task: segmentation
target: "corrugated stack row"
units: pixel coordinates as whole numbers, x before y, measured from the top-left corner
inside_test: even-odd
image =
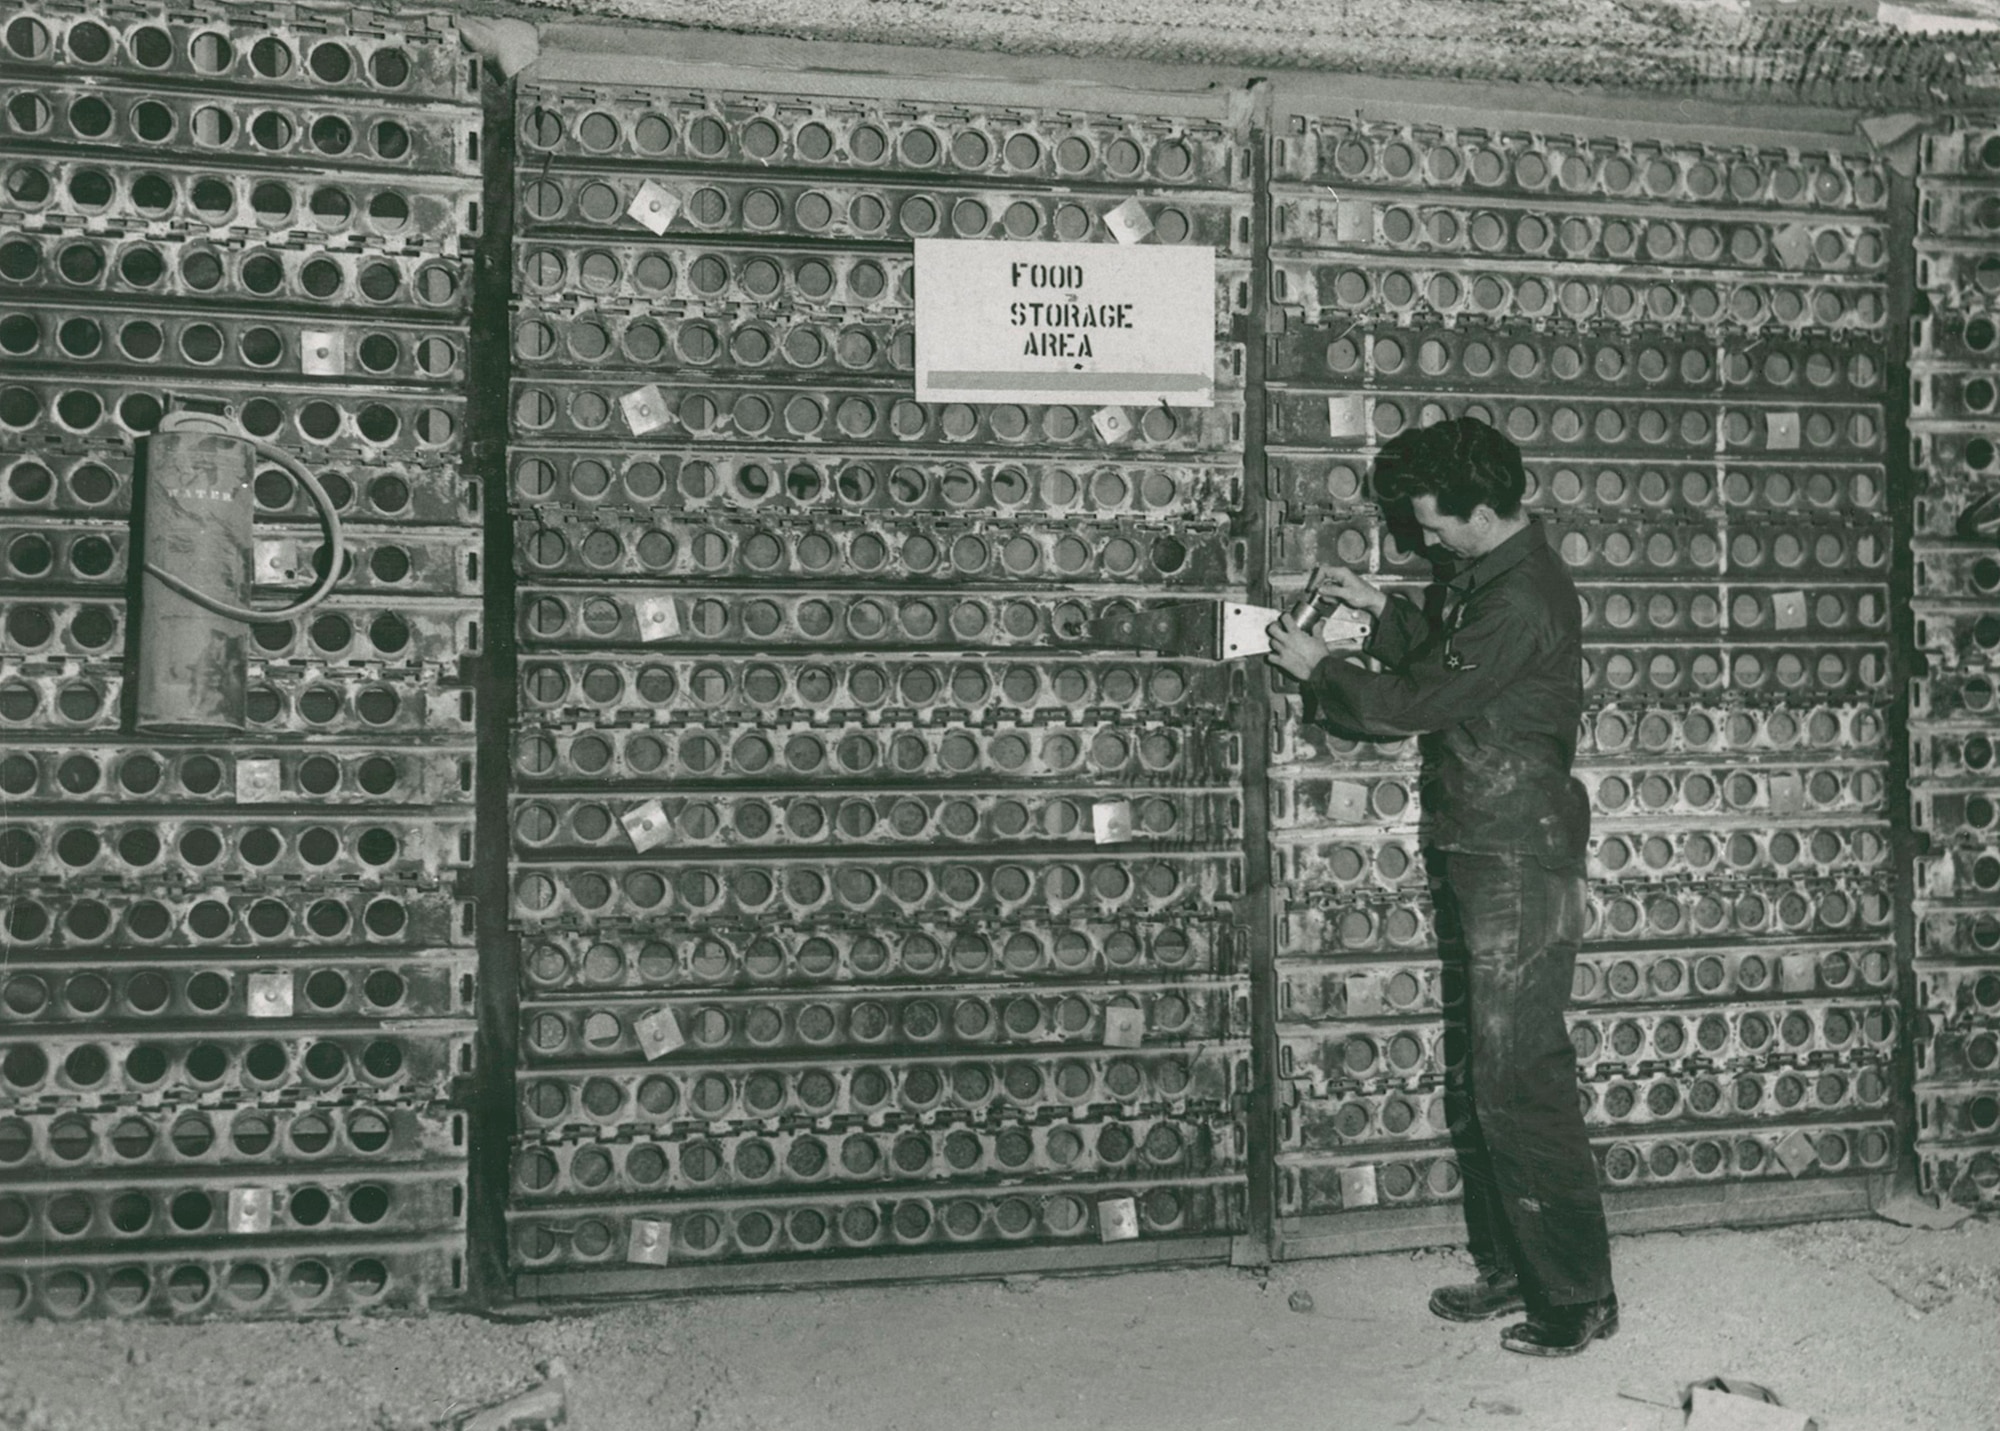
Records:
[[[469,1066],[473,1021],[469,907],[454,885],[470,859],[472,712],[459,665],[480,648],[477,486],[458,466],[467,340],[467,252],[480,220],[478,79],[443,17],[313,5],[39,5],[0,12],[0,794],[0,877],[6,912],[0,974],[0,1312],[265,1316],[420,1304],[463,1288],[465,1120],[444,1101]],[[220,739],[131,734],[135,472],[144,435],[176,407],[224,413],[317,472],[347,523],[348,566],[333,597],[301,618],[251,628],[246,730]],[[257,600],[268,608],[302,594],[327,559],[313,506],[283,469],[260,461],[255,478]]]
[[[2000,230],[2000,128],[1991,117],[1966,120],[1925,140],[1919,189],[1917,282],[1919,293],[1913,322],[1911,426],[1919,490],[1914,502],[1913,571],[1915,638],[1922,669],[1910,691],[1912,823],[1927,844],[1917,863],[1917,1153],[1924,1189],[1943,1199],[1989,1207],[2000,1203],[2000,761],[2000,459],[2000,328],[2000,260],[1993,253],[1993,235]]]
[[[1241,414],[1240,319],[1249,201],[1243,150],[1217,120],[884,97],[877,79],[838,98],[765,91],[756,76],[648,90],[547,74],[521,91],[512,467],[523,652],[513,814],[513,918],[523,937],[521,1104],[509,1226],[522,1286],[636,1285],[807,1256],[828,1276],[842,1254],[981,1251],[1226,1235],[1243,1227],[1249,1000],[1243,972],[1240,672],[1134,653],[1133,618],[1180,594],[1240,588]],[[1107,216],[1137,198],[1155,241],[1219,247],[1217,407],[1147,409],[1119,436],[1093,427],[1093,405],[925,404],[913,400],[913,238],[943,236],[1112,242]]]
[[[1395,433],[1448,416],[1482,416],[1522,445],[1530,472],[1529,503],[1576,578],[1583,605],[1588,706],[1577,764],[1594,806],[1588,925],[1571,1020],[1587,1117],[1608,1189],[1883,1171],[1892,1159],[1890,1056],[1897,1035],[1885,803],[1889,535],[1883,475],[1886,182],[1865,155],[1723,148],[1707,141],[1439,128],[1370,113],[1357,119],[1280,115],[1274,161],[1270,447],[1273,579],[1283,588],[1322,563],[1343,563],[1415,592],[1430,566],[1378,518],[1365,484],[1372,455]],[[1345,742],[1302,726],[1292,697],[1278,703],[1273,765],[1274,877],[1278,883],[1279,1211],[1293,1217],[1439,1202],[1459,1193],[1441,1102],[1463,990],[1438,953],[1416,827],[1417,749]]]

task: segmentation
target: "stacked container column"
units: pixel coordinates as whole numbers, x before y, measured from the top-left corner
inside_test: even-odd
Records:
[[[1914,634],[1922,672],[1910,686],[1911,819],[1925,846],[1917,862],[1916,963],[1919,1025],[1915,1036],[1918,1164],[1923,1188],[1936,1197],[1979,1207],[2000,1201],[2000,839],[2000,695],[2000,460],[1996,460],[1996,387],[2000,379],[1994,295],[2000,292],[2000,262],[1992,254],[1993,233],[2000,230],[2000,137],[1990,119],[1968,118],[1925,140],[1919,189],[1917,303],[1912,335],[1910,424],[1919,485],[1913,500]]]
[[[467,244],[480,223],[477,76],[443,17],[342,8],[36,4],[0,18],[0,840],[6,930],[0,966],[0,1309],[52,1314],[296,1315],[425,1302],[463,1290],[465,1123],[446,1098],[469,1067],[473,1025],[470,919],[455,886],[471,856],[471,694],[455,684],[481,629],[476,490],[457,464],[466,352]],[[139,444],[171,407],[217,412],[316,471],[347,522],[347,561],[335,596],[302,617],[249,628],[245,728],[208,737],[137,737],[132,730],[134,512]],[[260,459],[254,472],[256,602],[269,609],[303,594],[329,559],[312,503],[283,469]]]

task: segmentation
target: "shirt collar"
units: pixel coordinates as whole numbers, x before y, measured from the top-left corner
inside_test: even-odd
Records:
[[[1522,561],[1540,544],[1547,542],[1540,519],[1531,516],[1526,527],[1454,574],[1450,579],[1449,585],[1470,590],[1487,584]]]

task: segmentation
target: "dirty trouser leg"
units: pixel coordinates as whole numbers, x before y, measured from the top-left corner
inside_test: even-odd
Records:
[[[1481,1277],[1490,1282],[1517,1276],[1520,1262],[1504,1207],[1499,1198],[1492,1166],[1473,1110],[1469,1057],[1470,1035],[1466,1020],[1467,954],[1451,885],[1446,876],[1448,854],[1434,848],[1424,851],[1435,916],[1435,928],[1444,967],[1446,1073],[1445,1078],[1445,1112],[1461,1179],[1462,1209],[1467,1231],[1467,1248]]]
[[[1612,1294],[1608,1242],[1597,1175],[1579,1105],[1575,1058],[1562,1015],[1569,997],[1583,920],[1584,882],[1580,870],[1548,871],[1529,856],[1447,853],[1442,864],[1466,957],[1467,1019],[1466,1073],[1472,1126],[1458,1136],[1476,1152],[1466,1169],[1468,1226],[1477,1260],[1481,1242],[1503,1243],[1497,1223],[1504,1221],[1504,1244],[1533,1304],[1553,1306],[1598,1300]]]

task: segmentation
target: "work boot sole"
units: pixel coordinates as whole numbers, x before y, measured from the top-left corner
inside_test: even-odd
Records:
[[[1443,1291],[1433,1293],[1429,1301],[1429,1310],[1438,1318],[1458,1323],[1477,1323],[1525,1311],[1525,1300],[1517,1294],[1494,1303],[1488,1309],[1474,1310],[1455,1306],[1444,1300]]]
[[[1584,1352],[1593,1341],[1614,1337],[1619,1328],[1618,1316],[1614,1313],[1576,1344],[1546,1345],[1515,1337],[1513,1327],[1501,1336],[1503,1349],[1529,1356],[1551,1358],[1573,1356]]]

